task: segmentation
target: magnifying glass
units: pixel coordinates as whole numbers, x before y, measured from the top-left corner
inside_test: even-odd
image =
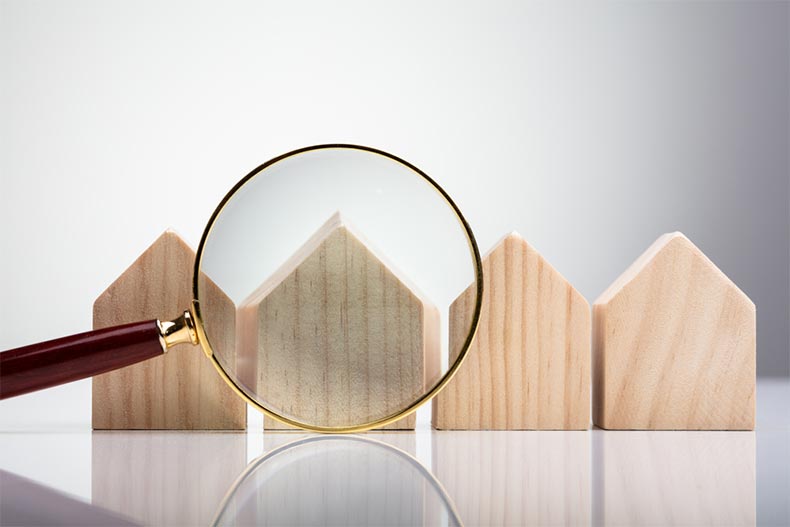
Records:
[[[428,175],[403,159],[373,148],[344,143],[305,147],[271,159],[240,180],[221,201],[206,226],[197,251],[193,279],[193,302],[180,318],[170,321],[151,320],[79,334],[0,353],[0,400],[113,370],[160,355],[179,343],[199,344],[222,378],[241,397],[275,421],[316,432],[355,432],[383,426],[410,414],[447,384],[464,360],[477,328],[483,292],[481,258],[472,230],[449,195]],[[451,302],[468,287],[473,301],[453,304],[452,328],[448,322]]]

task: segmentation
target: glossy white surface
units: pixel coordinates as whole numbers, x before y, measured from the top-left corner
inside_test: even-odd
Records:
[[[375,444],[346,437],[322,436],[294,447],[293,442],[312,436],[295,432],[268,434],[259,433],[91,432],[87,423],[49,430],[26,430],[6,424],[0,434],[0,468],[145,525],[206,525],[220,517],[222,524],[273,524],[333,521],[354,524],[382,523],[387,518],[394,524],[452,524],[455,513],[465,525],[788,525],[790,521],[790,381],[760,381],[758,385],[758,423],[756,432],[614,432],[595,429],[585,432],[440,432],[429,430],[423,417],[416,433],[364,433]],[[8,521],[8,506],[0,510],[0,524]],[[252,475],[238,482],[248,466]],[[3,485],[14,483],[6,476]]]

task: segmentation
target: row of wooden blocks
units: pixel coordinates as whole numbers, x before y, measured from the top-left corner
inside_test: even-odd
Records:
[[[438,429],[588,429],[591,422],[607,429],[753,429],[755,408],[755,305],[695,246],[679,232],[662,236],[595,301],[592,312],[586,299],[527,242],[514,232],[500,240],[483,258],[485,290],[478,334],[460,371],[432,403],[433,426]],[[156,359],[93,378],[93,427],[99,429],[245,429],[247,406],[226,387],[202,353],[183,345]],[[189,302],[194,252],[179,236],[168,230],[94,303],[94,328],[149,318],[173,318]],[[450,350],[458,350],[471,318],[475,293],[471,286],[454,301],[449,309]],[[328,231],[343,229],[343,251],[348,251],[349,236],[341,222],[330,219]],[[388,426],[395,429],[414,428],[414,415]],[[413,353],[430,353],[424,341]],[[282,428],[266,418],[266,428]],[[331,239],[330,231],[318,241]]]

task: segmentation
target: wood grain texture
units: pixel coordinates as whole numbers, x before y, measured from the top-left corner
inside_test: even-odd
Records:
[[[322,426],[345,426],[363,423],[390,415],[407,406],[425,391],[426,383],[439,377],[439,311],[388,264],[339,214],[335,214],[297,253],[245,300],[239,308],[238,331],[242,360],[258,365],[254,381],[258,393],[274,408],[301,421]],[[414,414],[385,427],[391,429],[414,429]],[[290,428],[264,417],[264,427],[268,429]],[[248,360],[253,354],[258,360]]]
[[[596,300],[593,307],[594,325],[594,423],[602,428],[617,429],[754,429],[755,411],[756,342],[755,305],[699,249],[679,232],[661,236],[645,253]]]
[[[198,346],[182,345],[170,349],[165,355],[123,369],[93,377],[93,429],[244,429],[246,425],[246,403],[227,386]],[[167,230],[94,302],[94,328],[102,328],[138,320],[157,318],[164,320],[174,319],[190,306],[194,252],[176,233]],[[212,282],[203,301],[211,304],[212,317],[223,316],[225,321],[213,320],[214,327],[227,327],[223,335],[212,334],[213,345],[222,349],[234,347],[235,338],[235,307],[230,299]]]
[[[433,427],[441,429],[588,429],[590,420],[590,312],[588,302],[540,254],[517,234],[512,233],[501,240],[483,259],[485,287],[481,317],[477,335],[462,366],[454,378],[433,400]],[[452,359],[457,356],[471,320],[474,304],[474,290],[471,286],[455,300],[450,309],[450,347]]]

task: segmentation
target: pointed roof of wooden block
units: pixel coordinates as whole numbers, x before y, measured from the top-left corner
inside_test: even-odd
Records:
[[[270,276],[266,279],[249,295],[241,302],[239,306],[247,306],[261,302],[265,298],[283,281],[318,249],[327,238],[339,229],[343,229],[361,244],[380,262],[387,268],[392,275],[420,301],[425,305],[433,305],[426,296],[401,272],[355,227],[337,210],[303,245]]]
[[[680,248],[691,253],[696,258],[703,262],[708,271],[721,280],[725,281],[740,293],[743,299],[754,306],[750,298],[711,261],[706,255],[681,232],[677,231],[670,233],[663,234],[622,273],[595,301],[594,305],[607,304],[612,300],[639,275],[653,264],[661,253],[670,248]]]
[[[499,239],[482,257],[483,263],[493,254],[499,251],[503,251],[508,243],[516,243],[525,247],[527,251],[535,254],[541,261],[543,265],[543,271],[566,283],[572,291],[573,295],[578,297],[587,302],[586,298],[575,288],[571,282],[564,277],[540,252],[515,230],[514,230]],[[470,285],[468,289],[474,287]]]
[[[168,228],[151,243],[111,284],[96,298],[95,302],[101,302],[106,296],[111,296],[114,289],[122,282],[126,279],[129,274],[140,268],[141,263],[153,253],[159,250],[163,247],[171,244],[178,248],[178,252],[182,254],[188,259],[194,261],[195,256],[195,252],[192,248],[175,230]],[[185,282],[191,285],[189,277],[185,277]]]

